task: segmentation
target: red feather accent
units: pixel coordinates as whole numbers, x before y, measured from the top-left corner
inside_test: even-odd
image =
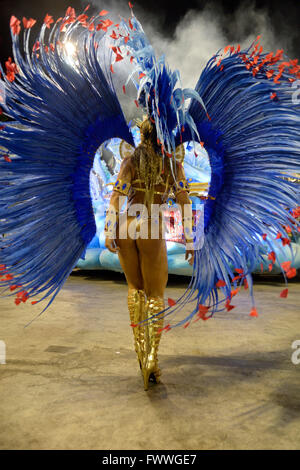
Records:
[[[286,298],[288,295],[288,290],[287,288],[283,290],[282,290],[280,294],[281,299],[282,298]]]
[[[287,278],[290,278],[288,279],[295,277],[297,274],[296,268],[291,268],[286,274]]]
[[[168,305],[171,307],[175,305],[176,304],[176,300],[175,302],[172,298],[168,298]]]
[[[23,287],[20,285],[12,285],[11,287],[10,285],[10,290],[13,291],[18,288]]]
[[[209,319],[209,317],[206,317],[206,313],[208,312],[209,308],[208,306],[202,305],[200,303],[199,308],[199,313],[197,314],[198,318],[203,320],[204,321]]]
[[[253,307],[250,313],[250,316],[254,317],[258,317],[258,315],[257,311],[255,307]]]
[[[208,312],[209,308],[210,307],[200,304],[199,307],[199,313],[206,314]]]
[[[236,307],[232,305],[230,305],[230,300],[232,299],[227,299],[226,304],[225,302],[225,306],[228,312],[229,311],[231,310]]]
[[[282,244],[283,246],[288,245],[290,245],[290,239],[288,238],[281,238],[282,242]]]
[[[272,251],[268,254],[268,259],[272,261],[274,263],[275,263],[276,257],[275,253],[276,252]]]
[[[77,19],[79,22],[84,24],[88,18],[88,16],[83,14],[82,14],[78,16]]]
[[[261,272],[265,271],[264,270],[263,263],[260,264],[261,268]]]
[[[65,16],[66,17],[74,18],[75,20],[76,16],[75,9],[71,7],[68,7],[66,11]]]
[[[23,25],[25,29],[28,29],[34,26],[36,22],[36,20],[31,18],[27,20],[26,17],[23,17]]]
[[[50,26],[54,21],[52,16],[48,14],[47,13],[44,19],[44,23],[45,23],[47,28],[50,28]]]
[[[105,20],[101,20],[99,24],[98,24],[96,28],[97,30],[101,29],[106,32],[108,28],[112,25],[113,25],[113,21],[109,20],[111,19],[107,19]],[[86,17],[84,20],[84,22],[86,18],[89,18],[85,15],[80,15]],[[79,18],[80,17],[76,18],[79,19]]]
[[[231,291],[231,298],[238,294],[239,290],[237,287],[235,290]]]
[[[291,261],[287,261],[282,263],[281,262],[281,266],[285,272],[289,271],[291,267]]]
[[[20,20],[13,15],[12,14],[10,21],[10,27],[14,35],[18,35],[19,34],[21,29],[20,24]]]
[[[33,52],[39,50],[40,49],[40,45],[39,41],[36,41],[33,46]]]
[[[113,30],[112,34],[110,36],[111,38],[116,39],[119,37],[117,36],[115,31]]]

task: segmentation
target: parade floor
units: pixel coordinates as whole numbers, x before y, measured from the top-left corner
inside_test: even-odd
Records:
[[[0,364],[0,449],[179,449],[300,449],[300,366],[292,363],[292,343],[300,338],[300,279],[290,283],[288,299],[279,298],[279,294],[284,287],[279,278],[258,280],[254,283],[259,318],[249,317],[251,307],[248,291],[243,291],[231,302],[237,307],[228,313],[219,314],[208,321],[199,321],[186,328],[177,328],[163,335],[160,350],[160,362],[163,374],[161,384],[153,386],[145,393],[133,346],[133,341],[126,304],[126,286],[123,275],[110,272],[76,272],[69,279],[55,301],[43,315],[26,328],[23,327],[39,312],[38,307],[25,304],[16,307],[12,299],[1,299],[0,339],[6,343],[6,364]],[[172,276],[165,296],[175,299],[182,293],[188,279]]]

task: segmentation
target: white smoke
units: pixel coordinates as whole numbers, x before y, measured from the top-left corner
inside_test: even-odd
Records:
[[[150,14],[137,4],[134,7],[134,14],[141,24],[155,51],[157,56],[164,54],[171,69],[179,69],[181,76],[182,86],[194,88],[201,72],[210,58],[219,50],[230,44],[236,46],[240,44],[242,49],[250,46],[257,36],[261,35],[261,43],[265,52],[280,49],[288,50],[291,46],[293,38],[293,32],[284,29],[274,32],[270,17],[265,9],[256,10],[254,1],[242,2],[239,8],[231,15],[221,9],[217,2],[209,1],[202,11],[190,10],[179,21],[172,36],[165,34],[162,27],[163,22],[159,15]],[[92,5],[100,10],[106,8],[109,12],[109,17],[116,21],[121,16],[127,18],[131,15],[127,1],[116,0],[110,1],[105,5],[105,1],[93,0]],[[119,95],[127,118],[135,116],[139,113],[133,102],[135,90],[131,87],[129,91],[130,100]],[[119,82],[126,78],[125,63],[121,66],[121,61],[118,65]]]
[[[265,51],[275,51],[282,48],[288,50],[292,42],[292,33],[284,34],[280,31],[275,33],[266,10],[256,10],[253,2],[243,2],[233,15],[227,15],[215,2],[208,2],[203,11],[189,10],[176,27],[173,37],[169,38],[163,35],[161,31],[155,31],[149,24],[141,22],[158,55],[165,54],[168,63],[172,69],[179,68],[184,87],[194,87],[203,69],[208,61],[215,53],[229,44],[236,46],[240,44],[242,49],[249,47],[258,36]]]

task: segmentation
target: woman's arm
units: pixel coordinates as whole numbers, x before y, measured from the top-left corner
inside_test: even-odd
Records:
[[[122,203],[120,208],[120,196],[127,197],[129,191],[131,186],[132,176],[132,169],[131,158],[127,157],[121,162],[120,170],[115,183],[114,186],[107,211],[106,210],[105,228],[104,226],[105,238],[105,245],[111,252],[115,253],[119,250],[115,242],[116,236],[116,232],[118,224],[119,218],[119,212],[123,204]]]
[[[189,190],[184,171],[182,164],[177,164],[177,175],[176,180],[174,186],[174,191],[176,199],[176,203],[180,206],[181,211],[183,228],[183,232],[186,244],[186,252],[185,259],[188,259],[188,262],[192,265],[194,261],[193,230],[193,220],[192,205],[191,201],[189,197]]]

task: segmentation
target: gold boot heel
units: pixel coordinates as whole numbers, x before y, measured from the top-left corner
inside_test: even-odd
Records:
[[[151,361],[153,360],[149,360],[142,370],[144,382],[144,389],[148,391],[149,382],[156,384],[160,383],[160,380],[161,372],[158,366],[157,365],[157,360]]]
[[[158,315],[152,319],[153,315],[157,315],[160,311],[164,309],[164,300],[160,297],[150,297],[147,301],[145,309],[145,320],[148,320],[145,324],[145,331],[144,344],[145,350],[144,359],[142,365],[142,371],[144,382],[144,389],[148,391],[149,382],[159,383],[161,372],[158,366],[158,351],[163,325],[163,317]]]

